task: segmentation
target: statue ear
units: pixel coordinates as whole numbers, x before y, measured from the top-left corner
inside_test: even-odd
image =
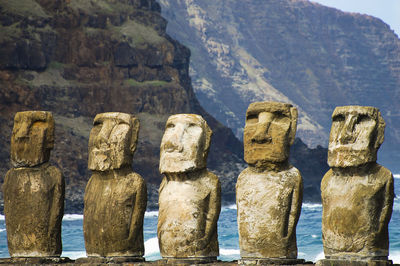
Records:
[[[384,140],[384,135],[385,127],[386,125],[384,120],[382,117],[380,112],[378,110],[377,128],[375,144],[374,145],[375,149],[379,149]]]
[[[138,140],[139,129],[140,127],[140,123],[139,119],[133,116],[132,115],[131,122],[131,131],[130,148],[130,149],[133,154],[136,149]]]
[[[291,118],[291,122],[289,136],[289,142],[291,146],[294,142],[297,129],[297,125],[298,111],[296,107],[292,107],[290,108]]]
[[[48,112],[46,112],[46,119],[45,119],[48,124],[48,128],[46,130],[46,144],[48,149],[53,149],[54,147],[54,138],[55,124],[54,119],[52,113]]]
[[[207,158],[210,147],[211,141],[212,131],[206,122],[205,120],[204,122],[204,126],[203,126],[205,141],[203,153],[203,158]]]

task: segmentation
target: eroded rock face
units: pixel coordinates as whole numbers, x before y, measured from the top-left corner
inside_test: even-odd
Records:
[[[353,257],[357,259],[387,259],[389,242],[388,227],[392,212],[394,193],[392,172],[376,163],[377,151],[383,142],[385,123],[378,109],[373,107],[355,106],[336,107],[333,113],[328,156],[328,163],[331,168],[324,176],[321,184],[321,188],[323,208],[322,227],[324,251],[327,259],[347,259]]]
[[[48,161],[54,142],[54,121],[51,112],[35,111],[19,112],[15,116],[11,145],[11,159],[15,168],[10,169],[6,175],[3,187],[4,203],[4,210],[6,222],[8,246],[11,257],[37,257],[60,256],[62,251],[61,232],[61,224],[64,208],[65,184],[64,178],[60,170],[56,167],[49,165]]]
[[[139,174],[132,172],[131,166],[133,153],[136,147],[139,129],[139,120],[131,115],[123,113],[103,113],[95,116],[94,125],[90,133],[89,146],[89,168],[94,172],[86,187],[84,201],[84,233],[86,252],[89,257],[133,256],[140,257],[144,255],[143,230],[143,221],[147,200],[147,194],[146,185],[143,179]]]
[[[201,116],[192,114],[180,114],[169,117],[161,144],[161,151],[160,170],[165,176],[160,186],[159,195],[159,213],[157,230],[161,255],[165,258],[212,258],[216,259],[219,253],[217,234],[217,222],[219,217],[221,205],[221,189],[218,177],[206,169],[206,162],[212,133],[206,122]]]
[[[289,104],[273,102],[259,102],[250,104],[246,116],[246,123],[244,133],[244,139],[245,161],[250,165],[239,175],[236,187],[236,195],[238,211],[239,245],[242,258],[258,259],[267,258],[280,258],[293,259],[297,258],[296,227],[300,214],[301,208],[303,187],[300,172],[288,163],[289,149],[294,140],[296,130],[297,110]]]

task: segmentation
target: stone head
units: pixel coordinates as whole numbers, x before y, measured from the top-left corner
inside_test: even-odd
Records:
[[[249,104],[246,114],[246,121],[244,131],[244,158],[247,163],[252,165],[261,166],[267,163],[278,163],[287,161],[289,156],[290,148],[294,141],[297,125],[297,109],[290,104],[275,102],[257,102]]]
[[[11,141],[11,162],[14,167],[32,167],[49,161],[50,153],[54,146],[54,120],[52,115],[50,112],[42,111],[27,111],[15,113],[14,124]]]
[[[200,115],[190,114],[177,114],[169,117],[162,140],[160,150],[160,173],[181,173],[195,170],[205,168],[211,139],[212,132],[204,119]]]
[[[88,167],[90,170],[103,171],[117,169],[121,168],[122,166],[131,165],[134,151],[136,150],[139,128],[139,120],[135,117],[129,114],[114,112],[105,113],[97,114],[94,120],[92,129],[90,133],[89,142],[89,152]]]
[[[364,106],[342,106],[335,109],[332,115],[332,125],[330,135],[328,151],[328,163],[330,167],[343,167],[358,166],[370,162],[375,162],[377,158],[377,152],[384,139],[384,135],[385,123],[378,109],[374,107]]]

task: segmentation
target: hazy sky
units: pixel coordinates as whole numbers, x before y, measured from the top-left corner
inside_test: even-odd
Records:
[[[310,0],[327,6],[332,7],[345,11],[371,15],[379,18],[391,27],[396,33],[400,38],[400,0]]]

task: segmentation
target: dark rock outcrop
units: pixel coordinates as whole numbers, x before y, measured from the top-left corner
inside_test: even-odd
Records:
[[[201,108],[194,95],[188,73],[190,51],[165,33],[166,21],[160,16],[160,7],[155,1],[123,0],[108,1],[102,0],[53,1],[39,0],[24,0],[20,1],[5,1],[0,3],[0,21],[1,25],[0,48],[0,142],[3,149],[1,153],[0,173],[2,181],[9,167],[9,152],[12,121],[15,112],[25,110],[47,110],[53,112],[56,123],[55,149],[52,154],[52,162],[61,168],[66,178],[66,212],[82,212],[84,188],[89,177],[87,166],[87,150],[89,133],[94,116],[98,113],[112,111],[136,114],[141,120],[138,149],[134,158],[134,169],[149,182],[149,208],[155,208],[157,204],[157,190],[161,177],[158,170],[159,147],[167,116],[176,113],[197,113],[204,116],[214,132],[210,161],[217,173],[222,174],[227,169],[233,173],[242,161],[242,145],[227,128],[223,126]],[[230,176],[221,179],[231,191],[235,185]],[[222,159],[215,154],[224,154]]]
[[[157,208],[158,188],[161,178],[158,170],[159,148],[166,120],[169,115],[177,113],[196,113],[202,115],[214,132],[207,166],[221,179],[223,203],[234,202],[234,189],[237,176],[244,167],[242,143],[233,135],[230,129],[222,125],[201,107],[195,96],[189,75],[189,50],[166,34],[166,21],[160,14],[160,6],[153,0],[20,0],[0,2],[0,116],[0,144],[3,148],[0,154],[0,176],[2,181],[9,167],[9,150],[13,116],[17,111],[30,110],[45,110],[53,112],[56,124],[55,145],[51,158],[52,163],[62,169],[66,182],[66,213],[82,212],[84,189],[90,174],[87,168],[87,151],[89,134],[94,116],[98,113],[111,111],[130,113],[138,116],[141,122],[138,147],[133,160],[133,167],[148,183],[149,208]],[[307,180],[319,180],[312,185],[313,190],[318,191],[320,175],[309,177],[304,172],[303,176],[307,190]],[[311,155],[321,150],[311,151],[300,145],[300,149]],[[315,167],[323,173],[326,169],[319,164]],[[305,170],[310,164],[311,158],[304,165]],[[303,166],[294,163],[301,171]],[[312,174],[317,170],[309,169]]]

